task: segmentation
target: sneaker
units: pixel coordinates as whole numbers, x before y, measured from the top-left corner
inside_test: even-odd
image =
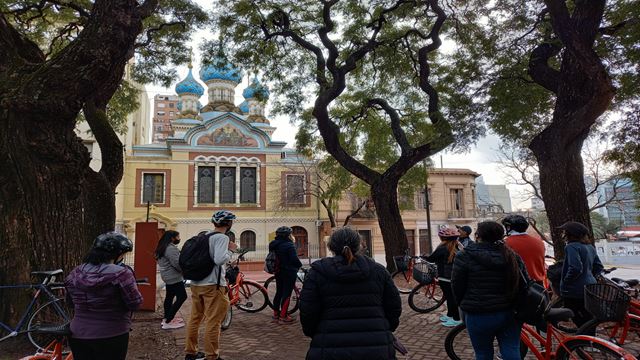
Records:
[[[287,315],[286,317],[282,318],[279,319],[279,323],[284,324],[290,324],[295,322],[296,320],[296,319],[292,317]]]
[[[185,323],[184,319],[180,317],[174,317],[174,320],[173,318],[172,322],[175,321],[181,323]]]
[[[442,325],[446,327],[454,327],[459,325],[462,324],[462,321],[457,321],[452,319],[446,322],[443,322]]]
[[[444,315],[439,318],[439,320],[442,322],[447,322],[454,319],[452,319],[452,318],[446,315]]]
[[[164,326],[166,324],[166,320],[163,318],[161,322],[161,326]]]
[[[206,359],[206,355],[204,353],[200,352],[196,353],[198,354],[186,354],[185,356],[185,360],[204,360]]]
[[[185,326],[185,324],[177,321],[176,322],[175,319],[166,324],[166,322],[162,325],[162,329],[166,330],[171,329],[176,329],[181,328]]]

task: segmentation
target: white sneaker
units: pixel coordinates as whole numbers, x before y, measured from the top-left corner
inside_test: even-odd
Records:
[[[176,329],[181,328],[185,326],[185,324],[177,321],[176,322],[175,319],[167,323],[166,323],[162,325],[162,329],[166,329],[164,330],[171,329]]]

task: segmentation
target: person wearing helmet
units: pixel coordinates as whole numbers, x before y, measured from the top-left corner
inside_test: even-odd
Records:
[[[275,275],[276,283],[276,293],[273,300],[274,308],[273,319],[281,324],[289,324],[295,320],[288,314],[288,308],[292,291],[294,287],[298,271],[302,265],[298,257],[294,243],[295,239],[292,234],[292,228],[285,226],[280,226],[276,231],[276,239],[269,244],[269,252],[276,252],[277,264]]]
[[[447,327],[454,327],[461,323],[457,304],[453,295],[451,285],[451,278],[453,263],[457,252],[463,249],[458,240],[459,235],[458,231],[448,227],[443,227],[437,232],[441,242],[432,254],[423,258],[428,261],[436,264],[438,269],[438,282],[446,299],[447,305],[447,314],[440,317],[442,324]]]
[[[107,359],[112,360],[124,360],[127,354],[129,334],[133,312],[142,304],[142,296],[138,289],[133,272],[129,267],[120,265],[125,253],[133,251],[133,243],[125,236],[116,232],[107,232],[97,237],[82,264],[73,269],[65,280],[68,300],[74,305],[74,316],[71,322],[71,333],[70,346],[75,360]]]
[[[208,276],[201,280],[191,282],[191,291],[192,309],[186,329],[185,360],[205,359],[209,360],[220,359],[219,352],[219,345],[221,326],[229,307],[229,299],[227,293],[225,274],[225,266],[231,258],[232,251],[236,249],[237,245],[230,241],[228,234],[236,217],[232,212],[225,210],[219,210],[213,214],[211,221],[214,226],[214,230],[209,237],[209,253],[215,264],[212,271]],[[199,327],[204,318],[204,353],[198,351]]]
[[[528,274],[532,280],[542,285],[546,276],[545,261],[545,256],[546,250],[542,239],[531,236],[527,232],[529,224],[526,218],[520,215],[510,215],[501,220],[508,236],[504,242],[517,254],[521,257],[527,269]]]
[[[558,228],[563,231],[563,236],[567,243],[565,247],[565,254],[560,285],[560,294],[564,302],[564,307],[571,309],[574,313],[572,320],[578,328],[593,317],[584,307],[584,289],[585,285],[597,283],[596,277],[603,271],[604,267],[598,256],[595,248],[591,243],[589,238],[590,232],[586,226],[578,222],[567,222]],[[595,329],[591,334],[595,334]]]

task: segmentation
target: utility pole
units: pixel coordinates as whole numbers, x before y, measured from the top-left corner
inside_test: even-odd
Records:
[[[427,222],[427,229],[428,239],[427,244],[429,253],[433,252],[432,251],[432,244],[431,246],[432,238],[431,218],[430,213],[430,201],[428,185],[428,178],[429,176],[427,162],[425,158],[423,161],[423,165],[425,168],[425,184],[424,188],[425,196],[425,207]]]

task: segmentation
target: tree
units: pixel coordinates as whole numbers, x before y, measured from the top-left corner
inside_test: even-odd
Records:
[[[590,214],[593,227],[593,231],[594,239],[609,239],[609,236],[615,235],[617,231],[619,231],[621,227],[620,221],[614,220],[610,220],[606,218],[602,215],[596,212],[592,212]]]
[[[332,0],[276,1],[235,0],[219,2],[220,12],[217,22],[226,39],[233,40],[235,58],[246,65],[260,68],[275,83],[274,90],[283,96],[273,109],[301,118],[302,134],[317,131],[324,141],[326,150],[346,169],[367,184],[370,188],[385,246],[387,265],[393,267],[393,255],[402,254],[408,246],[398,204],[398,186],[401,178],[415,165],[453,143],[457,136],[477,132],[478,128],[457,121],[454,125],[447,120],[456,114],[454,103],[472,100],[455,91],[447,92],[445,86],[433,83],[432,74],[446,18],[440,0],[412,1],[407,0],[383,1]],[[305,112],[305,95],[314,99],[312,107]]]
[[[39,0],[14,2],[0,1],[0,184],[0,284],[29,282],[29,271],[60,268],[68,270],[79,263],[96,235],[114,228],[115,216],[114,190],[121,179],[123,170],[122,145],[108,120],[110,116],[117,118],[117,104],[108,105],[116,92],[128,90],[121,80],[126,64],[137,54],[136,79],[140,81],[170,81],[174,74],[170,64],[187,62],[188,52],[184,44],[194,26],[201,25],[208,20],[203,11],[188,0],[116,0],[74,1]],[[102,168],[97,173],[89,168],[89,153],[73,131],[81,111],[102,151]],[[2,292],[0,298],[0,313],[3,319],[11,319],[22,298],[17,294]]]
[[[558,226],[569,220],[578,221],[591,226],[584,182],[584,169],[581,154],[582,146],[594,127],[606,132],[610,128],[605,119],[617,124],[631,124],[633,120],[620,111],[627,108],[637,109],[639,84],[637,71],[639,35],[637,24],[640,9],[635,1],[575,1],[551,0],[526,2],[510,0],[501,0],[493,2],[481,1],[465,2],[464,6],[457,7],[454,21],[459,28],[455,40],[461,47],[453,54],[451,68],[471,68],[470,74],[461,74],[468,82],[467,91],[472,91],[485,111],[479,115],[488,117],[490,127],[506,141],[531,149],[540,170],[540,190],[543,198],[550,199],[546,204],[556,254],[562,258],[563,246]],[[608,111],[618,112],[619,117]]]

